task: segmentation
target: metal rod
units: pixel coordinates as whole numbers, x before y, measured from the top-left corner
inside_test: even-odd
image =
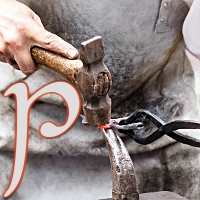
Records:
[[[101,129],[104,135],[107,146],[109,152],[109,156],[111,165],[112,179],[112,196],[114,200],[139,200],[139,194],[138,187],[136,181],[135,171],[134,168],[133,163],[127,150],[124,144],[118,135],[111,129]]]

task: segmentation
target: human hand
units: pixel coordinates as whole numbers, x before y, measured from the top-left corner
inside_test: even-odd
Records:
[[[15,68],[22,71],[24,74],[29,75],[33,73],[38,69],[38,65],[32,59],[30,51],[33,46],[38,46],[58,53],[70,59],[74,59],[78,57],[78,51],[70,44],[66,42],[59,37],[47,31],[43,26],[39,17],[29,8],[25,5],[15,0],[0,0],[0,61],[9,63],[11,65]]]

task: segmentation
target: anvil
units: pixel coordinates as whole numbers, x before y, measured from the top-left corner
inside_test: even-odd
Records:
[[[187,200],[187,199],[176,194],[171,192],[165,191],[155,192],[149,193],[139,194],[138,188],[136,180],[136,176],[133,163],[129,154],[124,144],[118,135],[110,128],[111,129],[102,129],[103,135],[104,135],[107,146],[109,153],[109,157],[111,166],[112,178],[112,198],[104,199],[100,199],[103,200]]]

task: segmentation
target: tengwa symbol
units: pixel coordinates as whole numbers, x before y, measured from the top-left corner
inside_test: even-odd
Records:
[[[32,106],[36,101],[36,100],[45,95],[50,93],[54,93],[60,96],[64,101],[67,108],[67,116],[65,122],[60,127],[54,123],[49,121],[44,123],[40,125],[39,129],[39,133],[42,137],[47,138],[55,138],[60,136],[65,133],[73,126],[77,119],[80,113],[81,107],[81,100],[80,95],[78,91],[74,86],[67,82],[61,81],[56,81],[58,82],[53,82],[44,86],[39,89],[34,93],[30,96],[28,84],[21,82],[16,83],[12,85],[4,91],[4,96],[7,97],[14,94],[16,104],[15,109],[15,131],[14,154],[12,171],[9,184],[3,195],[4,199],[10,197],[17,189],[22,181],[25,170],[27,157],[28,153],[29,131],[30,113]]]

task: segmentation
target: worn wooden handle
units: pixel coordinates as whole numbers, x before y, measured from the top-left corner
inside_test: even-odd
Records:
[[[81,60],[70,60],[58,54],[42,48],[38,47],[33,47],[31,50],[32,57],[33,59],[36,63],[44,65],[53,70],[61,74],[62,75],[72,83],[77,85],[77,81],[76,79],[79,69],[83,67],[83,64]]]

